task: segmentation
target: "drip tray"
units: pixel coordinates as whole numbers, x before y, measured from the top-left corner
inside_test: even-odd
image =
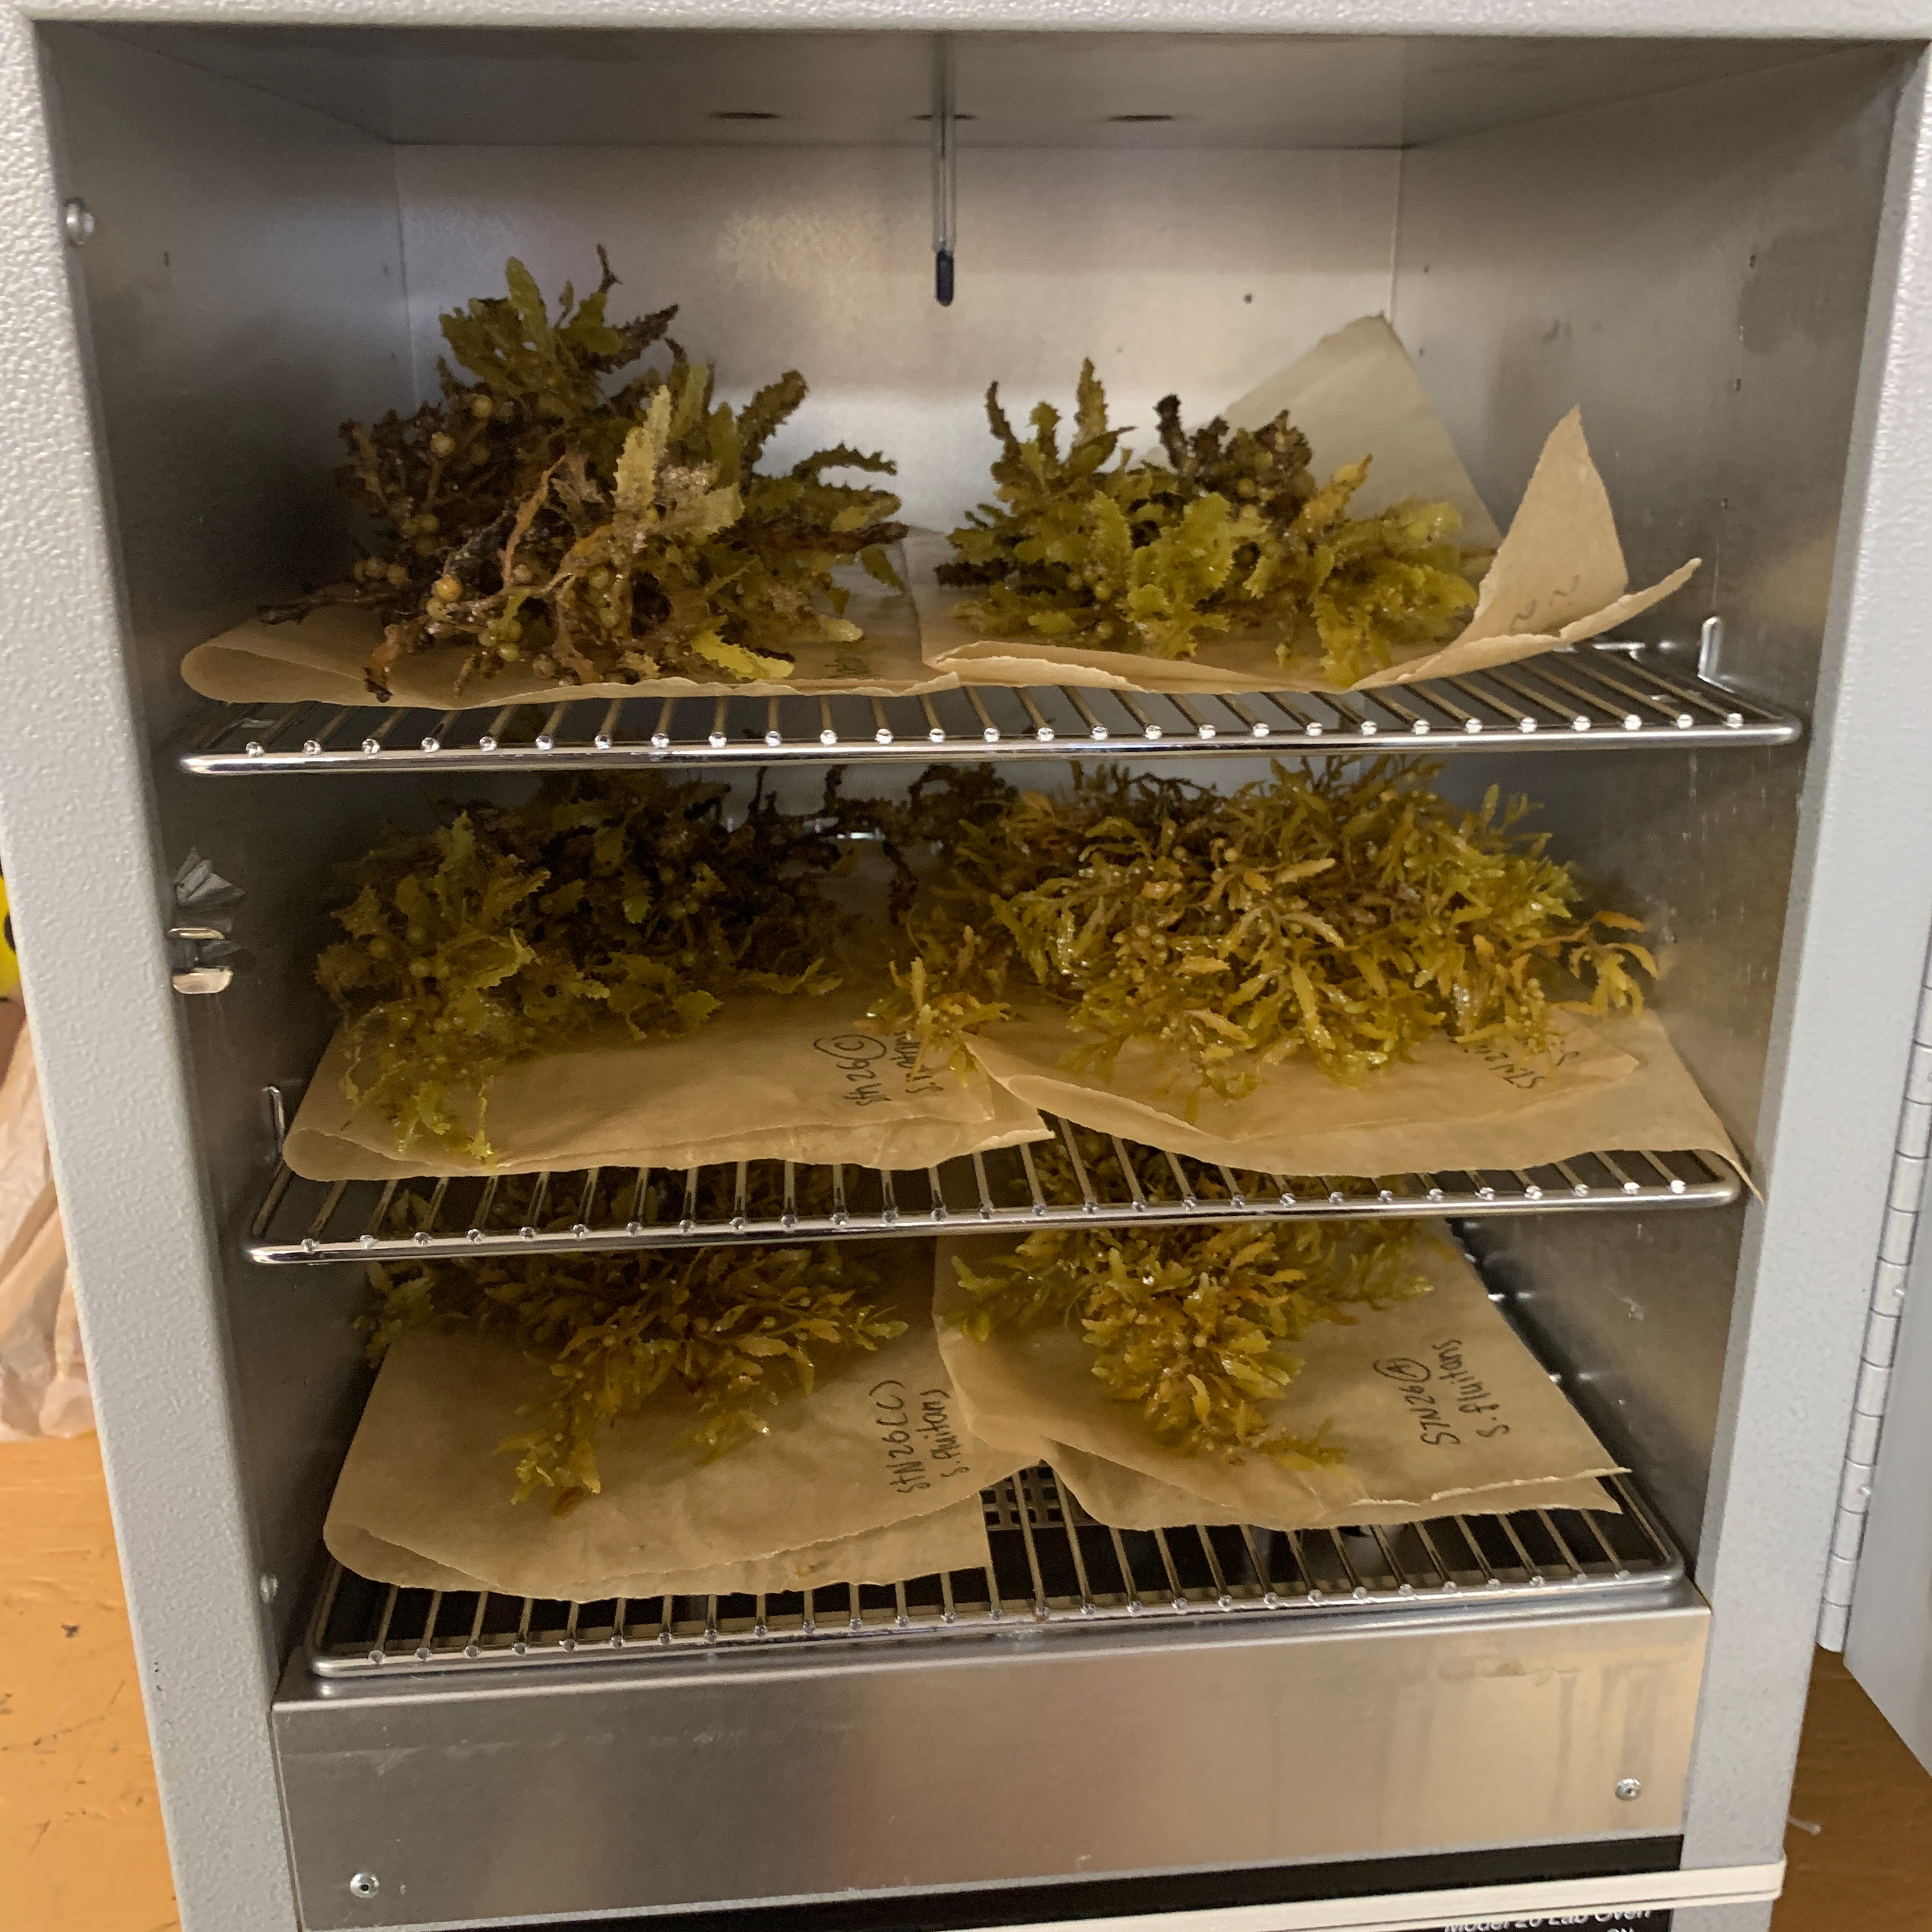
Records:
[[[398,1588],[332,1566],[306,1646],[310,1671],[326,1679],[573,1667],[730,1648],[941,1641],[1014,1630],[1088,1630],[1112,1622],[1306,1618],[1371,1610],[1414,1616],[1535,1600],[1572,1603],[1649,1595],[1682,1581],[1683,1561],[1628,1482],[1610,1480],[1619,1511],[1528,1509],[1500,1515],[1453,1515],[1397,1525],[1285,1533],[1246,1526],[1181,1526],[1150,1532],[1117,1531],[1096,1523],[1042,1465],[983,1492],[991,1562],[986,1567],[884,1586],[834,1584],[786,1594],[622,1599],[579,1604],[496,1594]]]

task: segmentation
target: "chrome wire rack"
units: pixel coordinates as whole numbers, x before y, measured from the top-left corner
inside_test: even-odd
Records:
[[[266,708],[229,706],[180,760],[189,772],[229,775],[283,771],[472,771],[687,765],[904,762],[1256,754],[1335,754],[1536,748],[1543,750],[1790,743],[1802,734],[1796,717],[1748,701],[1656,648],[1612,644],[1576,647],[1480,674],[1346,694],[1289,693],[1180,697],[1060,687],[971,687],[904,698],[832,696],[600,699],[448,711],[301,703]]]
[[[678,1170],[593,1168],[492,1178],[316,1182],[280,1167],[250,1228],[246,1251],[252,1261],[275,1264],[722,1245],[1156,1222],[1438,1216],[1720,1206],[1737,1199],[1741,1183],[1728,1166],[1696,1153],[1665,1150],[1601,1151],[1530,1169],[1406,1174],[1376,1180],[1283,1176],[1234,1169],[1097,1135],[1047,1116],[1053,1140],[974,1155],[922,1170],[897,1170],[760,1161]]]
[[[985,1566],[886,1586],[836,1584],[780,1594],[617,1599],[587,1604],[383,1586],[333,1564],[308,1636],[308,1667],[322,1678],[585,1665],[727,1650],[1082,1629],[1138,1618],[1143,1624],[1385,1611],[1412,1615],[1503,1604],[1575,1602],[1654,1594],[1682,1579],[1682,1559],[1627,1482],[1608,1480],[1623,1511],[1531,1509],[1494,1516],[1452,1515],[1400,1525],[1294,1532],[1196,1524],[1151,1531],[1118,1531],[1096,1523],[1043,1465],[984,1491],[989,1556]]]

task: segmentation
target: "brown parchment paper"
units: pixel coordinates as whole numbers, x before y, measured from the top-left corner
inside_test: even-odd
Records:
[[[716,1162],[771,1160],[916,1168],[969,1153],[1046,1137],[1034,1108],[981,1074],[920,1065],[916,1042],[868,1030],[865,1014],[877,987],[848,984],[817,998],[754,994],[731,1000],[692,1035],[638,1044],[626,1034],[518,1064],[488,1085],[484,1119],[497,1162],[487,1166],[422,1139],[400,1154],[388,1122],[344,1095],[344,1039],[339,1032],[316,1070],[285,1141],[284,1158],[292,1171],[310,1180],[385,1180],[416,1174],[509,1174],[595,1166],[685,1168]]]
[[[640,1414],[616,1423],[597,1444],[603,1492],[560,1519],[538,1498],[512,1502],[512,1459],[495,1446],[519,1428],[518,1409],[545,1398],[548,1370],[505,1339],[467,1333],[408,1334],[387,1355],[337,1484],[324,1530],[330,1551],[352,1567],[384,1560],[382,1545],[495,1591],[583,1601],[619,1594],[644,1596],[703,1577],[817,1575],[815,1548],[946,1513],[1025,1464],[1024,1453],[994,1448],[964,1427],[930,1315],[933,1250],[928,1243],[886,1241],[872,1251],[886,1281],[880,1296],[908,1323],[907,1334],[870,1354],[852,1350],[825,1358],[811,1396],[792,1396],[767,1412],[770,1432],[706,1463],[680,1442],[700,1413],[680,1389],[662,1390]],[[932,1540],[880,1544],[860,1557],[868,1570],[910,1562],[903,1576],[985,1560],[955,1522],[934,1527]],[[898,1576],[826,1577],[825,1581],[892,1581]],[[770,1571],[749,1567],[778,1558]]]
[[[1214,1502],[1144,1474],[1058,1444],[1049,1444],[1044,1456],[1085,1512],[1102,1524],[1122,1529],[1147,1529],[1202,1520]],[[1621,1514],[1622,1506],[1599,1480],[1588,1478],[1528,1482],[1428,1506],[1401,1503],[1362,1504],[1347,1518],[1349,1525],[1396,1525],[1444,1514],[1500,1514],[1525,1509],[1567,1509]],[[1298,1529],[1340,1527],[1336,1523],[1275,1522],[1256,1527]]]
[[[1632,592],[1608,497],[1590,456],[1577,410],[1551,430],[1508,535],[1502,538],[1468,626],[1449,644],[1398,652],[1394,663],[1357,681],[1358,689],[1458,674],[1531,656],[1600,634],[1672,594],[1699,566],[1694,558],[1653,586]],[[1495,544],[1496,526],[1466,475],[1400,341],[1384,317],[1363,316],[1327,338],[1288,370],[1259,386],[1224,413],[1234,427],[1256,428],[1286,407],[1309,437],[1318,474],[1371,454],[1370,476],[1355,500],[1366,514],[1410,494],[1451,501],[1462,513],[1468,542]],[[1194,658],[1179,660],[1042,643],[1034,637],[983,638],[952,613],[970,592],[939,583],[934,572],[952,554],[944,536],[916,531],[904,545],[927,663],[974,683],[1076,685],[1180,693],[1332,688],[1314,652],[1282,664],[1271,632],[1202,643]]]
[[[1462,539],[1470,544],[1493,550],[1502,535],[1469,476],[1408,354],[1384,316],[1360,317],[1324,338],[1288,369],[1269,377],[1221,412],[1232,428],[1259,429],[1286,409],[1310,444],[1315,466],[1324,474],[1366,453],[1373,457],[1369,475],[1351,502],[1354,514],[1369,517],[1408,498],[1448,502],[1462,517]]]
[[[1147,1433],[1135,1405],[1112,1398],[1091,1371],[1094,1354],[1070,1328],[1048,1326],[1022,1336],[977,1342],[962,1336],[950,1319],[967,1304],[952,1263],[957,1255],[974,1264],[1016,1244],[1002,1237],[940,1242],[934,1302],[940,1346],[969,1426],[984,1438],[1051,1460],[1090,1514],[1120,1528],[1154,1528],[1178,1521],[1246,1522],[1278,1528],[1317,1528],[1526,1507],[1614,1508],[1594,1479],[1619,1469],[1490,1301],[1481,1281],[1438,1224],[1425,1224],[1414,1256],[1431,1292],[1383,1311],[1365,1311],[1354,1325],[1316,1324],[1296,1346],[1305,1363],[1276,1414],[1298,1432],[1312,1436],[1325,1424],[1347,1456],[1339,1467],[1297,1471],[1257,1454],[1234,1465],[1164,1449]]]
[[[391,670],[390,683],[394,704],[447,711],[576,700],[834,693],[890,697],[952,688],[959,681],[952,672],[928,666],[921,654],[917,616],[911,598],[850,566],[841,566],[834,578],[850,595],[844,615],[865,632],[862,640],[838,646],[801,637],[793,646],[798,662],[793,676],[781,680],[701,682],[676,676],[638,682],[580,685],[540,677],[518,667],[508,667],[488,678],[472,678],[459,697],[455,681],[469,650],[460,645],[434,648],[405,657]],[[367,610],[336,605],[318,610],[298,622],[272,625],[252,619],[190,650],[180,667],[183,679],[201,695],[226,702],[256,704],[315,700],[353,707],[382,704],[368,688],[362,668],[382,637],[380,622]],[[894,554],[903,578],[904,557]]]
[[[772,1594],[844,1583],[894,1583],[945,1571],[981,1568],[990,1561],[983,1505],[976,1495],[922,1516],[764,1557],[674,1573],[650,1570],[581,1584],[572,1600]],[[402,1587],[455,1592],[488,1590],[485,1580],[425,1559],[413,1551],[372,1535],[356,1524],[331,1516],[326,1534],[332,1555],[360,1576]]]
[[[1742,1161],[1652,1012],[1588,1022],[1564,1016],[1562,1048],[1554,1062],[1474,1054],[1438,1038],[1358,1088],[1341,1087],[1302,1057],[1263,1071],[1257,1090],[1232,1102],[1190,1085],[1183,1062],[1150,1042],[1130,1042],[1121,1049],[1110,1077],[1072,1071],[1059,1063],[1080,1042],[1058,1012],[1034,1008],[1022,1018],[968,1037],[979,1065],[1020,1100],[1087,1127],[1232,1167],[1277,1174],[1364,1176],[1534,1167],[1596,1150],[1648,1149],[1708,1152],[1744,1174]]]

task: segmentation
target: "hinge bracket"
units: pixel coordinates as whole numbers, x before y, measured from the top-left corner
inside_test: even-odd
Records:
[[[1869,1510],[1898,1330],[1932,1145],[1932,952],[1929,950],[1918,1009],[1870,1294],[1850,1429],[1842,1470],[1817,1634],[1820,1647],[1837,1652],[1844,1648]]]

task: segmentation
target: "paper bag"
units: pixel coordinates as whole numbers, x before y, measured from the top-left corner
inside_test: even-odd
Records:
[[[1047,1136],[1034,1108],[979,1074],[920,1065],[916,1042],[868,1030],[865,1012],[878,988],[849,984],[818,998],[753,994],[730,1000],[691,1035],[638,1043],[626,1034],[520,1063],[489,1083],[483,1119],[496,1161],[487,1166],[422,1138],[399,1154],[389,1122],[343,1093],[346,1047],[340,1032],[323,1056],[286,1139],[284,1158],[297,1174],[323,1180],[652,1166],[675,1169],[745,1159],[918,1168],[962,1155]]]
[[[1414,1258],[1431,1292],[1380,1311],[1364,1309],[1352,1325],[1316,1324],[1294,1346],[1305,1364],[1275,1414],[1278,1421],[1304,1436],[1326,1429],[1347,1454],[1338,1467],[1296,1470],[1256,1454],[1235,1464],[1165,1449],[1148,1432],[1134,1404],[1113,1397],[1091,1372],[1095,1355],[1071,1325],[1046,1325],[1022,1336],[972,1341],[952,1321],[969,1300],[951,1264],[957,1255],[976,1267],[1015,1244],[993,1236],[940,1242],[934,1302],[943,1352],[970,1429],[1027,1456],[1046,1452],[1089,1514],[1121,1528],[1156,1528],[1178,1520],[1300,1529],[1527,1507],[1610,1508],[1592,1481],[1619,1469],[1490,1301],[1480,1279],[1438,1224],[1424,1224]]]
[[[1022,1019],[968,1036],[978,1064],[1021,1101],[1084,1127],[1240,1169],[1273,1174],[1369,1177],[1537,1167],[1597,1150],[1692,1150],[1713,1155],[1743,1174],[1743,1162],[1652,1012],[1588,1022],[1563,1015],[1555,1062],[1473,1052],[1438,1037],[1356,1088],[1340,1086],[1305,1055],[1261,1071],[1261,1085],[1243,1099],[1228,1101],[1194,1084],[1180,1058],[1149,1042],[1130,1042],[1121,1048],[1110,1076],[1072,1071],[1060,1063],[1081,1042],[1057,1010],[1034,1007]]]
[[[540,677],[519,664],[471,680],[458,694],[455,682],[470,651],[466,644],[437,646],[403,657],[388,674],[394,704],[447,712],[578,700],[832,693],[890,697],[952,688],[958,681],[951,672],[928,668],[920,655],[917,616],[910,598],[848,565],[833,574],[849,595],[844,615],[865,632],[860,640],[839,646],[802,637],[794,645],[797,662],[793,676],[782,680],[701,682],[680,677],[583,685]],[[273,625],[252,619],[190,650],[180,668],[184,680],[205,698],[250,704],[310,700],[356,707],[382,704],[368,687],[362,668],[383,635],[375,614],[359,607],[335,606],[320,608],[301,620]]]
[[[1508,536],[1502,538],[1467,627],[1449,644],[1400,650],[1390,665],[1357,680],[1357,688],[1456,675],[1509,662],[1601,634],[1674,592],[1699,566],[1695,558],[1649,588],[1632,592],[1607,494],[1591,459],[1576,410],[1551,430]],[[1354,501],[1358,514],[1370,514],[1408,495],[1449,501],[1462,514],[1466,540],[1480,547],[1496,543],[1496,526],[1460,464],[1400,340],[1382,316],[1358,318],[1224,412],[1233,428],[1258,428],[1285,408],[1310,440],[1314,471],[1322,477],[1366,454],[1373,456],[1369,479]],[[972,592],[939,583],[935,570],[952,555],[948,539],[934,532],[914,532],[904,547],[927,664],[974,683],[1076,685],[1180,693],[1333,688],[1315,655],[1282,664],[1271,630],[1204,640],[1193,658],[1176,659],[1042,642],[1031,634],[984,638],[952,612]]]
[[[561,1518],[550,1514],[541,1496],[512,1503],[512,1459],[495,1448],[520,1427],[518,1410],[547,1399],[548,1368],[506,1339],[466,1331],[406,1334],[387,1354],[344,1467],[325,1525],[325,1542],[340,1561],[384,1581],[382,1545],[464,1580],[462,1587],[579,1601],[659,1593],[666,1581],[707,1578],[816,1574],[818,1546],[947,1513],[1026,1464],[1025,1454],[995,1449],[964,1429],[930,1318],[930,1244],[886,1241],[874,1251],[884,1282],[878,1298],[909,1324],[905,1334],[871,1352],[842,1350],[821,1360],[815,1389],[765,1411],[770,1431],[706,1463],[681,1441],[700,1414],[678,1387],[658,1391],[641,1414],[617,1422],[596,1443],[603,1491]],[[942,1558],[983,1561],[958,1518],[935,1528],[934,1544],[881,1544],[859,1556],[867,1569],[904,1560],[925,1574]],[[734,1568],[783,1555],[769,1572]],[[824,1581],[901,1580],[826,1576]]]
[[[17,1001],[0,1002],[0,1056],[8,1056],[0,1088],[0,1442],[76,1436],[94,1426],[91,1393],[81,1347],[73,1282],[51,1171],[36,1062]]]

